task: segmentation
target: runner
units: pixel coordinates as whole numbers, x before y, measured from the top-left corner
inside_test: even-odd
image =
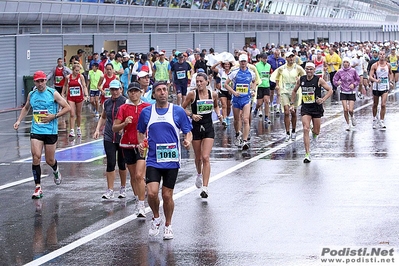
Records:
[[[94,109],[95,117],[98,118],[99,116],[99,101],[100,91],[98,87],[99,87],[99,82],[102,77],[104,77],[104,74],[99,70],[98,69],[98,63],[93,63],[91,69],[88,74],[88,87],[90,91],[90,102],[92,106]]]
[[[384,122],[386,111],[386,103],[390,84],[393,85],[394,77],[391,68],[390,64],[386,61],[385,57],[385,53],[382,49],[379,53],[379,59],[376,63],[371,66],[370,73],[370,79],[373,83],[373,105],[372,109],[373,115],[373,129],[379,128],[384,130],[387,128]],[[378,106],[380,96],[381,98],[380,117],[378,122],[377,116]]]
[[[303,128],[303,138],[305,149],[305,154],[304,163],[308,163],[311,161],[310,152],[310,141],[309,137],[310,129],[310,121],[313,124],[312,135],[315,142],[320,132],[321,118],[324,112],[323,105],[322,105],[333,93],[330,86],[321,78],[315,76],[315,65],[311,62],[307,62],[305,66],[306,75],[302,76],[298,79],[291,96],[291,102],[295,102],[297,96],[297,92],[300,86],[302,90],[302,100],[301,113]],[[327,91],[326,95],[322,98],[321,86]],[[293,109],[296,107],[292,106],[290,107]]]
[[[100,135],[100,129],[104,127],[104,148],[106,155],[107,164],[106,168],[107,188],[106,192],[102,196],[103,199],[110,199],[114,198],[114,192],[115,168],[116,162],[118,162],[119,174],[121,181],[121,185],[119,193],[119,198],[126,198],[126,169],[125,162],[122,151],[119,144],[120,143],[121,135],[112,131],[113,124],[120,106],[126,102],[126,98],[122,94],[121,84],[117,79],[110,82],[109,86],[111,97],[104,102],[104,107],[93,136],[94,139],[98,139]]]
[[[334,76],[333,82],[336,86],[340,88],[340,99],[342,103],[344,116],[347,126],[346,130],[349,131],[351,130],[351,126],[356,126],[356,120],[354,116],[354,104],[356,100],[356,88],[360,82],[360,78],[355,69],[351,67],[351,60],[348,56],[342,59],[343,64],[341,69],[337,71],[337,72]]]
[[[212,91],[207,88],[209,82],[208,77],[205,73],[198,73],[196,77],[196,84],[197,88],[189,92],[182,106],[185,110],[191,104],[191,112],[186,110],[186,114],[191,117],[193,129],[192,130],[193,139],[192,144],[195,155],[195,163],[197,171],[197,175],[195,184],[197,188],[202,188],[200,195],[203,199],[208,197],[208,187],[211,169],[210,162],[210,155],[213,145],[215,136],[212,117],[212,111],[214,111],[222,122],[223,118],[220,112],[217,97],[217,93]]]
[[[32,196],[32,199],[40,199],[43,195],[43,191],[41,187],[41,167],[40,165],[43,147],[45,152],[45,159],[47,164],[52,167],[55,185],[60,185],[62,180],[57,161],[55,158],[55,153],[58,137],[58,118],[70,112],[71,108],[66,101],[57,91],[51,88],[46,85],[47,77],[43,71],[38,71],[34,73],[33,79],[36,87],[36,89],[30,92],[27,98],[27,101],[13,127],[17,131],[20,124],[27,114],[32,106],[33,112],[32,121],[30,134],[30,138],[32,158],[32,169],[35,185],[35,190]],[[63,108],[59,111],[58,104]]]
[[[120,141],[120,146],[122,149],[123,155],[128,168],[131,180],[131,185],[135,194],[137,195],[138,199],[137,212],[137,216],[146,218],[144,201],[145,199],[145,183],[144,179],[145,173],[145,156],[141,156],[138,150],[137,127],[138,121],[141,111],[146,107],[151,105],[142,101],[140,96],[144,93],[139,83],[134,82],[129,85],[127,92],[129,99],[119,109],[115,120],[112,129],[114,133],[122,132],[122,137]]]
[[[272,124],[269,118],[270,112],[269,104],[270,102],[270,81],[271,67],[267,60],[268,56],[266,53],[262,53],[260,58],[260,62],[255,65],[257,71],[262,81],[262,83],[258,86],[256,100],[257,98],[256,106],[254,112],[254,116],[259,115],[260,118],[262,115],[263,103],[264,105],[264,121],[268,124]],[[258,111],[259,107],[261,109]]]
[[[297,91],[295,100],[291,101],[292,92],[297,80],[302,76],[306,74],[303,68],[299,65],[294,62],[296,56],[291,52],[286,53],[286,64],[276,69],[271,76],[271,80],[276,83],[276,88],[280,93],[281,102],[283,106],[284,112],[284,122],[286,134],[285,141],[289,141],[290,139],[294,141],[296,140],[297,108],[301,102],[301,94],[300,90]],[[291,115],[291,119],[292,131],[290,135],[290,113]]]
[[[226,61],[227,62],[219,62],[212,66],[211,70],[218,73],[219,75],[219,79],[216,79],[216,86],[218,89],[218,96],[220,100],[222,107],[222,115],[223,119],[222,123],[225,128],[227,125],[227,117],[230,115],[231,111],[231,102],[232,96],[230,92],[226,89],[225,84],[226,81],[231,70],[233,66],[234,65],[230,62]],[[219,81],[220,78],[220,83]]]
[[[234,126],[236,134],[236,139],[235,144],[240,147],[240,145],[243,150],[247,150],[249,147],[248,139],[250,127],[250,113],[251,93],[255,90],[255,86],[256,76],[254,72],[248,68],[248,56],[242,53],[239,57],[239,68],[235,69],[229,74],[225,84],[226,89],[233,95],[233,101],[232,99],[233,106]],[[241,131],[242,127],[242,121],[243,119],[244,127],[243,132]],[[229,86],[232,81],[233,87]]]
[[[161,178],[163,179],[162,186],[162,190],[163,208],[165,217],[164,240],[173,239],[172,220],[172,216],[174,208],[173,192],[180,166],[180,131],[182,131],[184,136],[183,146],[188,150],[192,140],[192,126],[184,110],[180,107],[168,102],[168,90],[167,83],[163,82],[153,84],[153,97],[157,102],[141,111],[137,128],[139,132],[139,150],[143,154],[145,145],[143,143],[146,137],[146,131],[148,135],[148,152],[146,161],[147,165],[146,174],[146,179],[148,195],[147,196],[149,205],[153,213],[153,217],[149,231],[149,236],[154,236],[158,235],[162,221],[159,211],[159,190]],[[158,134],[162,132],[165,134]]]
[[[83,102],[85,98],[89,101],[87,88],[85,82],[85,78],[80,72],[81,69],[79,64],[75,64],[72,69],[72,74],[68,75],[63,88],[62,95],[67,98],[68,104],[71,106],[70,119],[69,121],[70,129],[69,137],[75,137],[75,130],[74,132],[75,124],[76,120],[76,134],[79,138],[81,135],[81,117]]]

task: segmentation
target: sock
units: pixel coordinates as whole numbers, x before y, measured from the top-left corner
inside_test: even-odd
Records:
[[[290,132],[288,131],[285,133],[288,135],[290,135]]]
[[[292,133],[295,133],[295,129],[292,129]]]
[[[155,218],[154,219],[155,223],[159,224],[161,222],[161,218],[159,217]]]
[[[140,207],[144,207],[144,201],[140,201],[139,199],[138,206]]]
[[[36,184],[40,185],[41,181],[41,168],[40,164],[38,165],[32,165],[32,171],[35,183]]]
[[[197,177],[202,177],[202,173],[197,173]]]
[[[55,164],[52,166],[51,166],[54,172],[58,171],[57,170],[58,165],[57,160],[55,160]]]
[[[236,139],[239,135],[239,133],[236,133]]]

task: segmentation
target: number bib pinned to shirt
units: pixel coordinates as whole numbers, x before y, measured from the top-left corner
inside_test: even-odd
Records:
[[[110,98],[111,96],[111,92],[109,88],[108,88],[104,90],[104,97],[106,98]]]
[[[55,84],[59,84],[63,79],[65,77],[61,76],[55,76]]]
[[[316,103],[315,102],[315,93],[313,92],[302,92],[302,100],[304,104]]]
[[[71,97],[79,96],[81,95],[81,91],[80,87],[71,87],[69,88],[70,94]]]
[[[261,71],[261,79],[264,80],[268,80],[270,77],[270,72],[266,71]]]
[[[237,84],[236,87],[236,92],[237,92],[241,95],[248,95],[249,89],[249,88],[248,84]]]
[[[200,115],[204,114],[208,114],[212,112],[213,110],[213,101],[212,99],[208,99],[206,100],[197,100],[197,114],[201,114]]]
[[[48,122],[46,123],[42,122],[41,118],[47,116],[48,114],[48,110],[33,110],[33,114],[34,122],[37,124],[48,124]]]
[[[182,79],[186,78],[186,71],[177,71],[176,74],[178,79]]]
[[[292,92],[295,86],[295,83],[285,83],[284,85],[285,89]]]
[[[156,151],[157,163],[168,162],[179,162],[179,152],[178,147],[176,143],[168,143],[166,144],[156,144]]]

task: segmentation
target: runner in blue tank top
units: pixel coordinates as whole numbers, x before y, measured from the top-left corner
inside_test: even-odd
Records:
[[[54,176],[54,181],[57,186],[61,183],[61,176],[55,156],[56,145],[58,138],[58,117],[68,113],[71,109],[65,99],[55,90],[46,86],[47,79],[46,74],[42,71],[37,71],[33,77],[36,89],[30,92],[28,96],[26,105],[22,109],[20,115],[14,125],[14,129],[18,130],[20,124],[32,106],[33,112],[30,137],[31,141],[32,165],[32,171],[36,187],[31,199],[40,199],[43,195],[41,187],[41,168],[40,164],[43,147],[44,146],[46,163],[52,167]],[[58,106],[60,105],[62,108],[58,113]]]
[[[161,178],[163,179],[162,191],[163,207],[165,218],[164,239],[173,239],[173,233],[171,225],[171,221],[174,208],[173,191],[176,182],[178,171],[180,167],[180,130],[184,136],[183,146],[188,150],[192,140],[192,126],[183,108],[172,104],[168,102],[168,88],[166,82],[156,82],[153,86],[152,97],[156,99],[156,103],[143,109],[140,115],[137,127],[139,134],[139,150],[141,154],[145,153],[143,149],[148,149],[148,153],[146,161],[147,168],[146,171],[147,195],[149,205],[153,213],[153,217],[149,231],[149,236],[155,236],[159,234],[159,228],[162,221],[159,211],[159,199],[158,195]],[[145,146],[144,142],[146,131],[148,136],[148,148]]]
[[[253,71],[248,68],[247,63],[248,58],[246,54],[239,55],[239,68],[232,71],[228,76],[228,78],[225,83],[225,88],[228,89],[233,96],[232,102],[233,106],[234,126],[236,133],[236,146],[242,146],[242,149],[245,150],[249,148],[248,138],[250,129],[250,114],[251,93],[255,91],[255,83],[256,75]],[[241,131],[242,126],[241,121],[241,110],[244,123],[243,133]],[[233,81],[233,89],[229,84]]]

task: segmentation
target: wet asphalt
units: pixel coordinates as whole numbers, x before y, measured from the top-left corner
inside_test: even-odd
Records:
[[[129,184],[127,199],[102,200],[101,196],[106,190],[105,159],[101,158],[88,162],[77,162],[71,157],[59,162],[63,180],[60,186],[54,185],[50,167],[42,163],[44,197],[39,200],[31,200],[34,185],[29,161],[20,162],[30,157],[29,122],[22,123],[18,132],[11,129],[19,113],[14,111],[1,113],[0,144],[0,205],[2,212],[0,219],[0,265],[245,265],[338,265],[322,263],[321,249],[335,247],[377,247],[397,249],[399,224],[398,170],[399,148],[399,92],[392,92],[387,103],[386,130],[372,129],[371,101],[367,99],[355,102],[357,125],[350,133],[346,131],[341,105],[336,97],[326,103],[319,140],[311,145],[312,163],[303,164],[304,153],[300,117],[298,121],[296,141],[284,142],[283,115],[272,114],[272,125],[266,125],[260,117],[253,118],[251,129],[251,148],[245,152],[238,150],[234,143],[234,133],[232,122],[225,131],[220,124],[215,124],[216,136],[211,156],[211,180],[208,199],[199,198],[200,190],[194,187],[195,178],[194,155],[192,150],[182,152],[182,165],[175,190],[175,209],[173,218],[174,240],[162,240],[162,232],[156,237],[148,237],[148,231],[152,214],[148,207],[146,220],[135,216],[136,203]],[[75,152],[85,152],[85,144],[91,143],[97,120],[85,106],[81,138],[69,139],[66,131],[60,131],[58,151],[71,150],[69,157],[77,156]],[[115,189],[121,185],[116,177]],[[95,154],[102,154],[101,146]]]

